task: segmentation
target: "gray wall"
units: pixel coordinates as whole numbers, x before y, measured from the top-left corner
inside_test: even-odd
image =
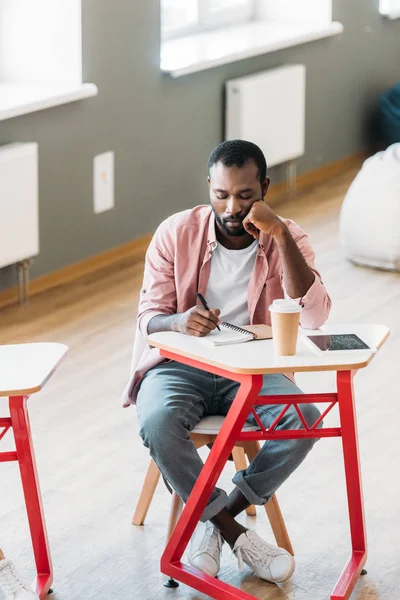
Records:
[[[223,137],[223,92],[226,79],[289,63],[304,63],[307,68],[307,115],[306,154],[299,162],[300,171],[308,171],[364,148],[369,140],[370,120],[380,93],[400,79],[400,20],[389,22],[378,14],[378,0],[334,0],[334,19],[342,22],[346,31],[341,35],[172,80],[159,72],[159,0],[83,0],[84,80],[96,83],[99,88],[99,97],[0,122],[0,144],[18,141],[38,141],[40,151],[40,229],[41,251],[34,264],[33,276],[38,276],[133,239],[153,230],[164,217],[183,208],[207,201],[206,162],[210,151]],[[92,159],[95,154],[114,149],[116,156],[116,209],[95,216],[92,207]],[[0,290],[15,284],[15,271],[8,268],[0,272]],[[273,181],[277,181],[283,176],[278,168],[271,172]]]

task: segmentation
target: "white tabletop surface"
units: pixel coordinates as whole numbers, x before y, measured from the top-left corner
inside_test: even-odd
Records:
[[[32,344],[0,345],[0,396],[8,396],[27,395],[37,392],[42,389],[45,384],[57,368],[66,353],[68,349],[65,345],[57,343],[30,343]]]
[[[275,356],[273,350],[273,340],[253,341],[234,345],[211,347],[199,338],[172,332],[163,332],[150,335],[147,341],[150,345],[198,360],[203,363],[213,365],[235,373],[258,374],[308,371],[351,370],[360,369],[368,365],[379,349],[389,336],[389,329],[381,325],[329,325],[316,330],[299,329],[299,336],[296,355],[288,357]],[[339,334],[342,333],[355,333],[372,349],[345,351],[320,352],[303,339],[305,335],[326,334]]]

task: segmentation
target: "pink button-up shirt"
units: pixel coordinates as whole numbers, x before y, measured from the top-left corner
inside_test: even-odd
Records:
[[[199,206],[170,216],[158,228],[149,246],[146,256],[144,278],[139,304],[136,335],[130,379],[123,395],[124,406],[134,403],[139,384],[147,371],[163,361],[158,349],[149,347],[147,343],[147,330],[150,320],[158,314],[169,315],[185,312],[196,304],[196,291],[205,295],[209,277],[212,254],[216,246],[215,218],[211,206]],[[257,254],[253,271],[248,288],[248,307],[251,324],[271,324],[269,306],[275,299],[284,297],[283,275],[277,246],[271,236],[260,233]],[[305,232],[291,220],[283,219],[309,266],[316,274],[314,282],[302,300],[304,307],[301,313],[301,327],[314,329],[320,327],[326,320],[330,311],[331,301],[314,264],[315,255]],[[232,281],[233,290],[236,282]]]

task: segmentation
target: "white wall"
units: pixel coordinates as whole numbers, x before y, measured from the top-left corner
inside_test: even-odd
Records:
[[[79,85],[82,81],[81,0],[0,0],[0,80],[21,83],[57,83],[71,85]]]

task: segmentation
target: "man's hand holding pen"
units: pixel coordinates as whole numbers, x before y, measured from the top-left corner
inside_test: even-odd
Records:
[[[179,320],[177,324],[177,330],[181,333],[188,335],[199,337],[203,337],[212,331],[215,330],[220,322],[219,320],[220,310],[216,309],[207,310],[199,306],[195,306],[185,312],[179,315]]]

